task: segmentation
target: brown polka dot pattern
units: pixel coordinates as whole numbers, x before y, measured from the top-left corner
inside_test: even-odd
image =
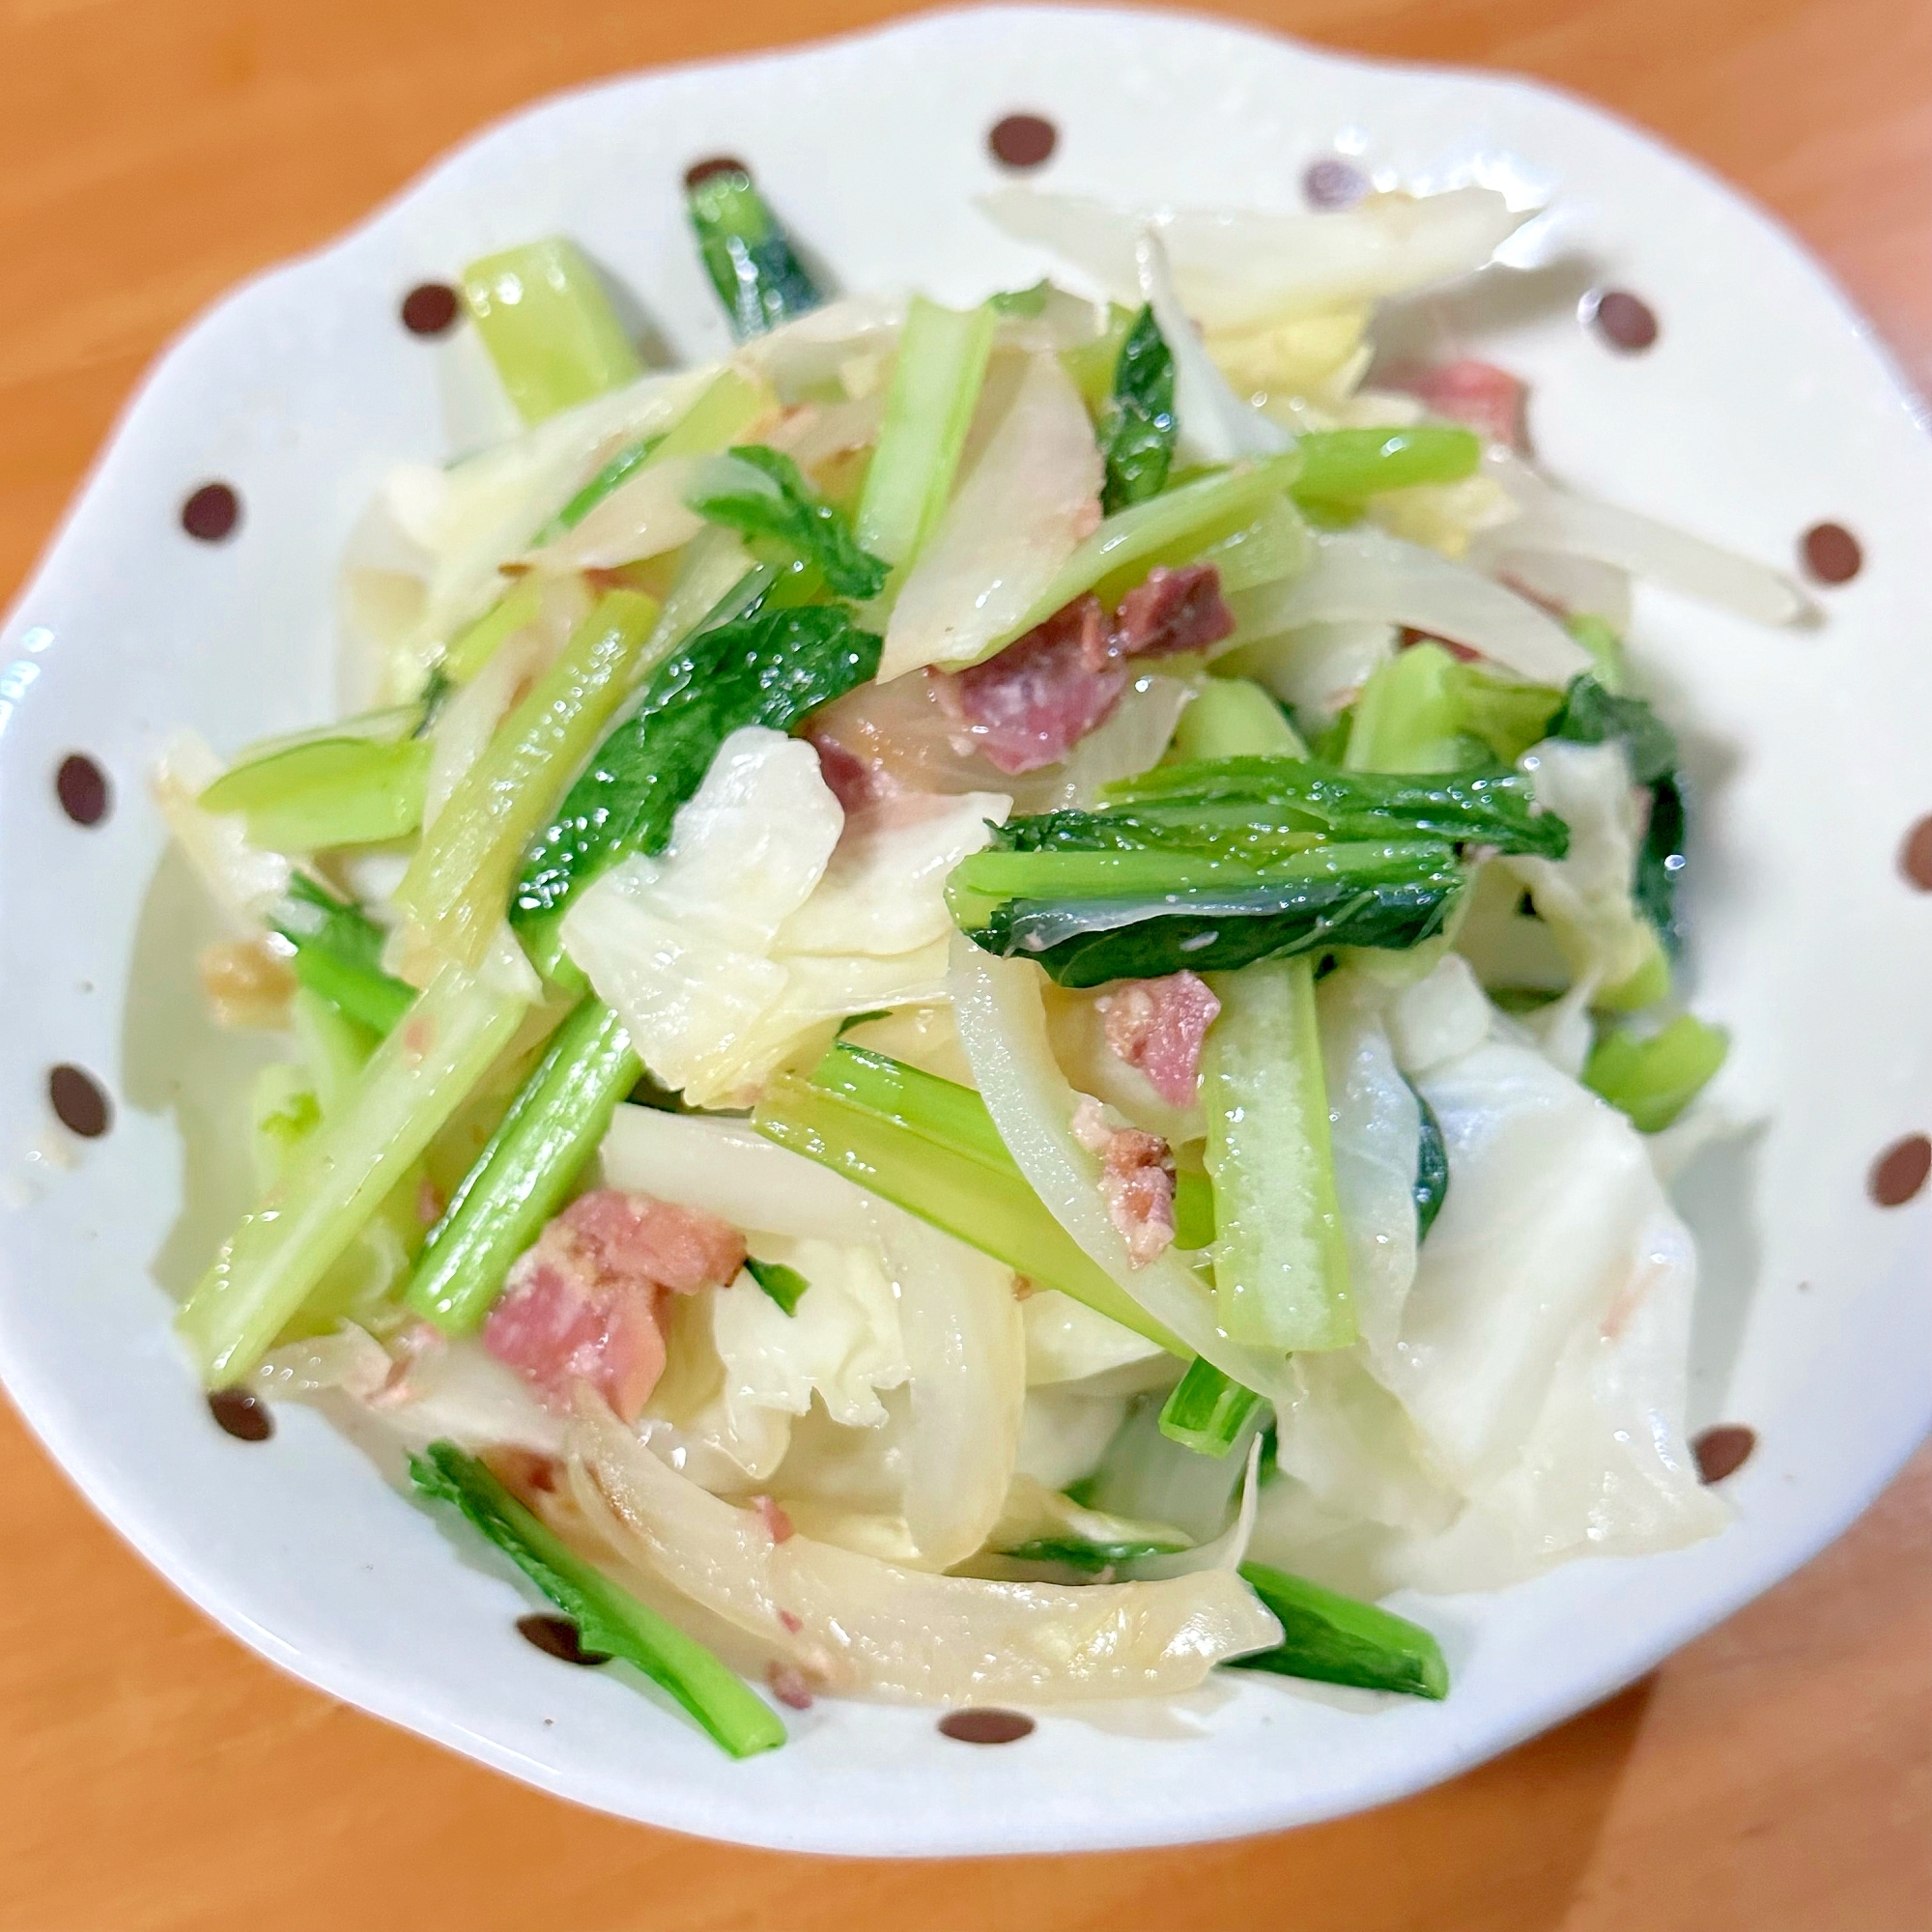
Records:
[[[1889,1208],[1906,1205],[1918,1195],[1932,1172],[1932,1140],[1920,1132],[1901,1138],[1879,1156],[1869,1173],[1868,1187],[1871,1198],[1878,1206]]]
[[[939,1720],[938,1727],[942,1734],[956,1741],[979,1745],[998,1745],[1015,1742],[1031,1734],[1036,1727],[1034,1719],[1020,1713],[1001,1709],[985,1708],[953,1712]]]
[[[521,1634],[535,1647],[559,1660],[576,1665],[594,1666],[610,1662],[610,1655],[582,1647],[577,1625],[568,1618],[557,1614],[530,1613],[518,1619],[516,1627]]]
[[[1900,869],[1911,884],[1920,891],[1932,893],[1932,814],[1913,825],[1902,845],[1899,857]]]
[[[445,283],[423,283],[411,290],[400,304],[400,318],[407,330],[419,337],[433,337],[442,334],[454,325],[460,312],[457,292]]]
[[[1629,354],[1649,349],[1658,339],[1660,327],[1655,312],[1641,298],[1627,291],[1609,290],[1600,293],[1591,304],[1589,319],[1601,336],[1616,349]]]
[[[990,152],[1002,165],[1013,169],[1032,169],[1043,165],[1055,152],[1058,142],[1058,129],[1053,122],[1037,114],[1019,113],[1006,116],[990,129],[987,139]]]
[[[721,174],[735,173],[750,179],[751,171],[743,161],[733,156],[720,156],[697,161],[687,170],[684,179],[687,189],[694,189],[706,180]]]
[[[89,1139],[103,1136],[111,1122],[111,1106],[99,1084],[85,1069],[62,1063],[49,1071],[47,1086],[49,1103],[58,1119],[74,1134]]]
[[[273,1435],[274,1423],[271,1411],[254,1393],[241,1387],[229,1387],[210,1392],[207,1398],[209,1410],[216,1424],[232,1437],[248,1442],[266,1441]]]
[[[1369,191],[1371,184],[1362,171],[1350,162],[1337,156],[1327,156],[1313,162],[1304,172],[1302,185],[1305,198],[1311,207],[1322,211],[1334,211],[1349,208],[1362,200]]]
[[[63,760],[56,773],[55,791],[62,810],[72,822],[83,827],[96,826],[107,815],[110,800],[109,784],[105,775],[92,758],[82,753],[72,753]]]
[[[1801,540],[1800,551],[1804,570],[1813,581],[1826,585],[1837,585],[1849,582],[1859,574],[1862,566],[1862,551],[1857,537],[1843,526],[1833,523],[1821,523],[1807,530]]]
[[[1707,1485],[1719,1483],[1734,1473],[1749,1459],[1756,1445],[1756,1435],[1750,1428],[1740,1425],[1720,1425],[1702,1431],[1691,1443],[1701,1481]]]
[[[192,538],[209,543],[221,541],[232,533],[240,522],[241,502],[235,490],[224,482],[211,482],[196,489],[184,502],[181,512],[181,526]]]

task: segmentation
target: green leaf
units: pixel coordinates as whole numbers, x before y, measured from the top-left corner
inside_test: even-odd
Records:
[[[1105,464],[1101,509],[1108,515],[1159,494],[1166,482],[1178,438],[1173,357],[1150,306],[1144,306],[1135,318],[1121,350],[1114,373],[1112,393],[1099,424],[1099,441]]]
[[[788,456],[763,445],[740,445],[703,467],[687,498],[689,507],[711,523],[781,541],[818,570],[834,592],[856,601],[868,601],[883,591],[889,573],[888,564],[859,547],[844,517],[815,492]]]
[[[745,1264],[746,1270],[769,1298],[777,1304],[787,1317],[794,1316],[799,1302],[810,1285],[801,1273],[785,1264],[768,1262],[748,1256]]]
[[[750,724],[786,731],[807,714],[875,675],[882,639],[858,627],[841,607],[818,606],[755,612],[700,632],[658,667],[638,707],[604,740],[528,852],[511,901],[510,923],[522,928],[559,917],[573,894],[610,865],[633,852],[655,853],[668,842],[675,812],[696,790],[725,736]]]
[[[455,1506],[486,1540],[510,1558],[540,1591],[575,1623],[582,1648],[620,1659],[641,1671],[681,1705],[731,1756],[744,1758],[784,1744],[786,1732],[774,1712],[719,1658],[605,1577],[514,1497],[481,1462],[443,1439],[410,1457],[411,1477],[423,1495]]]
[[[1416,1208],[1418,1245],[1426,1238],[1446,1200],[1450,1179],[1446,1144],[1437,1116],[1413,1083],[1405,1079],[1419,1108],[1420,1125],[1417,1165],[1413,1193]]]
[[[1388,1611],[1254,1561],[1241,1564],[1240,1575],[1283,1626],[1283,1642],[1269,1650],[1230,1661],[1231,1667],[1262,1670],[1289,1676],[1438,1699],[1447,1696],[1450,1676],[1438,1643],[1431,1633]]]

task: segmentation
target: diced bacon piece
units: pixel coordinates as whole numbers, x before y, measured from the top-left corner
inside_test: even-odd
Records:
[[[1082,1095],[1071,1127],[1083,1147],[1101,1157],[1103,1170],[1099,1184],[1111,1220],[1125,1241],[1131,1266],[1145,1266],[1172,1244],[1175,1234],[1174,1203],[1175,1181],[1171,1152],[1165,1141],[1155,1135],[1114,1123],[1107,1109],[1092,1096]]]
[[[587,1193],[571,1204],[552,1225],[567,1233],[605,1276],[647,1281],[682,1293],[730,1283],[743,1265],[747,1251],[742,1236],[720,1218],[702,1211],[659,1201],[650,1195],[607,1188]]]
[[[666,1355],[662,1305],[667,1293],[727,1284],[741,1268],[746,1251],[740,1235],[713,1216],[647,1197],[605,1188],[582,1196],[546,1226],[534,1246],[517,1261],[483,1330],[484,1347],[558,1406],[567,1402],[574,1382],[587,1381],[624,1421],[635,1420],[663,1372]]]
[[[1202,1047],[1207,1030],[1221,1011],[1219,1000],[1197,975],[1184,971],[1156,980],[1121,981],[1098,1000],[1108,1046],[1122,1061],[1140,1069],[1163,1099],[1176,1108],[1189,1107],[1197,1097]]]
[[[1090,592],[1060,611],[994,657],[957,673],[927,673],[944,708],[962,728],[954,737],[959,749],[977,751],[1003,773],[1015,776],[1061,761],[1071,748],[1111,715],[1126,687],[1129,674],[1110,657],[1104,609]]]
[[[1527,385],[1512,373],[1475,358],[1462,358],[1451,362],[1407,371],[1393,379],[1391,384],[1418,397],[1433,412],[1463,424],[1489,440],[1520,452],[1527,448],[1525,413]]]
[[[1193,565],[1179,569],[1156,566],[1142,583],[1126,593],[1118,610],[1111,640],[1114,655],[1124,658],[1160,656],[1198,651],[1232,635],[1236,620],[1221,597],[1218,571],[1213,565]]]
[[[795,1528],[786,1512],[771,1495],[761,1493],[753,1498],[753,1506],[771,1536],[774,1544],[781,1544],[790,1539],[795,1533]]]
[[[781,1606],[777,1613],[780,1623],[789,1634],[796,1634],[804,1629],[802,1619],[795,1613]]]
[[[775,1662],[768,1666],[767,1680],[776,1699],[789,1708],[802,1711],[812,1707],[813,1697],[810,1685],[802,1672],[792,1665]]]
[[[895,793],[897,788],[881,766],[863,758],[829,735],[809,735],[819,759],[822,778],[848,816]]]

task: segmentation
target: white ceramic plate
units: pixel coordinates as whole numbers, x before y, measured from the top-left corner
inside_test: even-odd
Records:
[[[1862,322],[1781,231],[1696,167],[1589,107],[1515,80],[1367,65],[1205,20],[1113,13],[1012,10],[938,15],[828,46],[617,81],[537,106],[476,139],[349,238],[230,297],[162,358],[0,638],[0,1365],[15,1403],[93,1503],[181,1590],[267,1657],[330,1692],[554,1792],[634,1818],[725,1838],[863,1855],[1060,1851],[1212,1837],[1285,1826],[1389,1799],[1459,1771],[1614,1690],[1810,1556],[1866,1505],[1932,1419],[1923,1336],[1932,1196],[1888,1212],[1866,1193],[1875,1155],[1932,1122],[1932,900],[1900,873],[1901,838],[1932,803],[1922,746],[1932,705],[1931,447]],[[608,265],[680,358],[721,352],[725,334],[681,222],[679,175],[696,157],[739,152],[844,288],[916,284],[954,300],[1033,279],[1043,264],[974,214],[969,197],[997,181],[985,132],[1015,108],[1049,114],[1062,136],[1042,180],[1126,202],[1297,207],[1307,164],[1335,151],[1414,185],[1479,177],[1557,197],[1581,277],[1639,291],[1663,324],[1648,355],[1616,355],[1579,323],[1563,265],[1533,280],[1478,346],[1534,380],[1533,425],[1546,461],[1570,480],[1778,563],[1820,519],[1852,526],[1868,560],[1814,631],[1774,634],[1658,594],[1639,603],[1637,647],[1702,784],[1690,912],[1699,1006],[1736,1031],[1724,1094],[1768,1124],[1699,1173],[1688,1206],[1707,1244],[1691,1418],[1755,1427],[1758,1452],[1727,1488],[1739,1520],[1723,1537],[1664,1558],[1582,1562],[1499,1595],[1428,1604],[1457,1676],[1446,1704],[1340,1697],[1243,1674],[1165,1714],[1045,1714],[1030,1740],[997,1750],[947,1741],[928,1712],[825,1703],[793,1720],[790,1748],[737,1766],[625,1682],[558,1666],[515,1634],[521,1588],[377,1478],[355,1446],[300,1408],[260,1448],[217,1432],[170,1339],[162,1287],[194,1272],[243,1182],[210,1157],[185,1175],[181,1126],[233,1111],[232,1046],[198,1017],[188,898],[150,889],[164,844],[143,780],[162,731],[185,720],[223,747],[330,714],[333,570],[350,526],[386,466],[449,455],[464,340],[427,345],[397,326],[401,294],[497,246],[563,229]],[[85,1144],[54,1126],[45,1096],[50,1063],[91,1068],[115,1103],[111,1131]],[[55,768],[78,750],[107,770],[115,808],[94,830],[71,825],[55,801]],[[210,477],[239,489],[244,516],[225,544],[189,541],[178,506]]]

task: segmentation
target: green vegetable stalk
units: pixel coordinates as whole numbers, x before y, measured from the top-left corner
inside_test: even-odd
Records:
[[[1187,1352],[1074,1243],[1006,1154],[990,1157],[977,1123],[957,1131],[961,1112],[950,1094],[931,1099],[913,1082],[902,1090],[911,1096],[877,1111],[829,1085],[781,1076],[770,1082],[752,1118],[753,1126],[770,1140],[804,1154],[1006,1264],[1040,1286],[1057,1289],[1175,1352]],[[824,1070],[828,1082],[847,1082],[848,1068],[836,1065]],[[855,1084],[873,1093],[862,1070]],[[998,1145],[989,1118],[984,1129]]]
[[[879,435],[855,521],[859,543],[898,570],[909,567],[934,531],[949,498],[983,380],[997,321],[991,303],[961,313],[914,297],[901,334]]]
[[[1212,1250],[1216,1310],[1222,1331],[1244,1344],[1289,1351],[1345,1349],[1357,1339],[1346,1243],[1336,1193],[1311,960],[1301,956],[1218,976],[1210,982],[1223,1009],[1208,1033],[1202,1059],[1202,1099],[1208,1126],[1206,1159],[1214,1191],[1216,1233]]]
[[[1208,679],[1181,714],[1170,745],[1169,756],[1178,762],[1254,755],[1305,758],[1306,750],[1279,703],[1260,685],[1246,678],[1212,677]]]
[[[1346,517],[1356,513],[1372,497],[1392,490],[1457,481],[1473,473],[1481,461],[1481,442],[1468,429],[1436,425],[1409,427],[1350,428],[1305,434],[1297,441],[1303,467],[1292,489],[1296,501],[1316,513]]]
[[[1230,1661],[1230,1666],[1437,1699],[1449,1693],[1449,1672],[1438,1643],[1431,1633],[1388,1611],[1257,1562],[1242,1563],[1239,1573],[1284,1628],[1283,1642],[1271,1649]]]
[[[642,1069],[620,1019],[600,1002],[587,998],[567,1017],[428,1236],[403,1297],[407,1306],[449,1334],[475,1331],[499,1294],[510,1266],[556,1212],[608,1131],[615,1107],[638,1082]]]
[[[1158,1423],[1161,1434],[1196,1452],[1216,1458],[1226,1457],[1261,1406],[1264,1398],[1236,1382],[1204,1357],[1197,1357],[1163,1404]]]
[[[824,298],[741,161],[720,158],[694,169],[686,176],[687,211],[705,269],[740,342],[747,340],[823,304]]]
[[[297,981],[379,1036],[386,1035],[417,996],[413,987],[383,971],[380,962],[384,934],[357,906],[341,900],[304,874],[292,876],[289,894],[271,916],[271,926],[295,949],[291,966]]]
[[[718,1657],[608,1578],[528,1511],[481,1462],[442,1439],[410,1460],[412,1479],[424,1495],[455,1506],[486,1540],[505,1554],[576,1626],[582,1647],[633,1664],[668,1693],[729,1754],[742,1759],[784,1744],[786,1732],[775,1713]]]
[[[1583,1069],[1583,1084],[1625,1114],[1641,1132],[1656,1133],[1673,1123],[1721,1066],[1729,1051],[1727,1032],[1685,1012],[1655,1033],[1643,1035],[1628,1030],[1609,1030],[1598,1040]]]
[[[660,612],[656,601],[633,591],[613,589],[603,597],[555,661],[496,732],[482,755],[460,781],[415,853],[394,899],[446,956],[473,967],[480,962],[503,916],[510,888],[528,841],[629,690]]]
[[[509,1042],[524,1015],[524,1003],[490,989],[458,965],[446,965],[375,1053],[348,1104],[305,1141],[277,1188],[240,1224],[179,1315],[177,1326],[210,1386],[245,1375],[301,1309],[310,1293]]]
[[[637,352],[616,315],[598,272],[573,242],[555,238],[506,250],[469,264],[462,276],[466,304],[509,397],[527,425],[638,379],[643,373]]]
[[[310,738],[229,770],[202,792],[197,802],[208,812],[245,814],[248,842],[264,850],[301,853],[384,842],[411,835],[420,823],[430,758],[428,743],[409,737],[388,741],[361,736]]]

